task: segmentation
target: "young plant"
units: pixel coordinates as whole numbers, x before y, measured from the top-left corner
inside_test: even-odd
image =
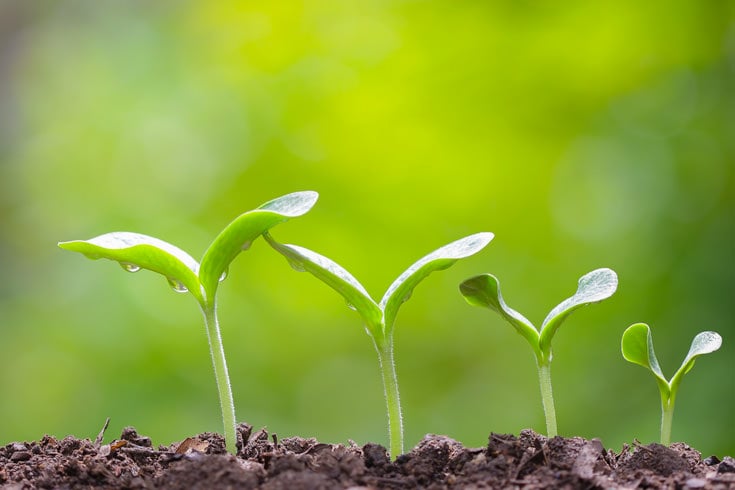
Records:
[[[636,323],[627,328],[622,336],[621,349],[623,357],[628,361],[642,366],[650,371],[654,376],[660,392],[662,412],[661,425],[661,444],[668,446],[671,440],[671,432],[676,395],[683,376],[692,369],[698,356],[714,352],[720,348],[723,339],[718,333],[710,331],[701,332],[694,337],[689,350],[682,364],[670,380],[666,380],[655,355],[652,338],[649,326],[643,323]]]
[[[384,388],[388,419],[390,455],[394,458],[403,453],[403,427],[397,378],[394,357],[393,340],[394,322],[400,305],[409,299],[415,287],[433,271],[446,269],[460,259],[473,255],[485,247],[494,237],[493,233],[486,232],[472,235],[451,243],[421,258],[400,275],[388,288],[379,303],[375,302],[362,285],[345,269],[331,260],[308,249],[294,245],[279,244],[267,233],[263,236],[273,247],[284,256],[295,270],[309,272],[343,296],[348,306],[359,313],[365,325],[367,333],[372,339],[377,352]]]
[[[216,295],[219,284],[225,278],[230,264],[241,251],[248,249],[254,240],[274,226],[291,218],[303,215],[311,209],[318,197],[317,192],[306,191],[289,194],[270,201],[251,211],[242,214],[229,224],[211,243],[199,263],[184,251],[164,241],[145,235],[128,232],[116,232],[104,234],[88,240],[67,241],[57,244],[63,249],[79,252],[92,259],[103,258],[119,262],[124,270],[131,272],[147,269],[163,275],[175,292],[189,292],[195,297],[203,313],[221,406],[226,446],[231,453],[236,453],[236,424],[234,404],[218,322]]]
[[[618,283],[617,275],[611,269],[601,268],[588,273],[579,279],[577,290],[575,294],[558,305],[546,316],[539,330],[521,314],[506,305],[501,294],[498,278],[490,274],[483,274],[464,281],[460,286],[460,291],[469,304],[488,308],[498,313],[516,329],[519,334],[525,338],[532,347],[536,360],[548,437],[557,436],[557,427],[550,372],[552,357],[551,340],[567,316],[573,311],[582,306],[601,301],[609,297],[616,291]]]

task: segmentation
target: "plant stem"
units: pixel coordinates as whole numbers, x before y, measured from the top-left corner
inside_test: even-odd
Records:
[[[213,365],[215,373],[215,377],[219,394],[222,417],[224,425],[224,433],[226,448],[231,454],[236,454],[236,423],[234,403],[220,331],[216,310],[216,302],[211,305],[202,306]]]
[[[379,362],[384,386],[384,390],[387,407],[388,422],[390,446],[390,456],[393,461],[404,452],[403,439],[403,426],[398,385],[393,350],[393,345],[392,338],[383,343],[374,342],[378,353]]]
[[[552,389],[550,367],[550,361],[543,361],[537,360],[537,364],[543,407],[546,421],[547,435],[549,438],[557,436],[557,427],[554,403]]]
[[[662,395],[662,409],[661,432],[661,444],[665,446],[669,446],[671,441],[671,434],[673,417],[674,407],[674,401],[673,397],[669,398]]]

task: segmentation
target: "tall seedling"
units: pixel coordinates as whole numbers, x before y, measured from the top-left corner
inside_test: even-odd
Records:
[[[403,426],[393,347],[393,327],[398,310],[402,303],[408,300],[415,287],[432,272],[448,268],[458,260],[475,254],[485,247],[493,238],[494,234],[487,232],[472,235],[451,243],[427,255],[416,262],[398,277],[390,286],[379,303],[375,302],[361,284],[345,269],[328,258],[300,246],[280,244],[266,233],[264,238],[287,259],[295,270],[309,272],[343,296],[350,307],[359,313],[376,348],[384,386],[388,417],[390,454],[394,459],[403,452]]]
[[[236,424],[234,404],[218,322],[216,295],[219,284],[226,276],[229,265],[241,251],[248,249],[254,240],[274,226],[291,218],[303,215],[311,209],[318,197],[317,192],[306,191],[289,194],[270,201],[251,211],[242,214],[229,224],[213,241],[204,254],[200,263],[180,249],[164,241],[142,234],[127,232],[112,232],[87,240],[60,242],[58,247],[81,253],[92,259],[107,259],[119,262],[124,270],[131,272],[147,269],[163,275],[176,292],[190,292],[196,299],[203,313],[220,400],[227,450],[234,454],[236,450]]]

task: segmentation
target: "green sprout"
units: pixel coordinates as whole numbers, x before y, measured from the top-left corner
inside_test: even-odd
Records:
[[[579,279],[577,290],[575,294],[558,305],[548,314],[539,330],[521,314],[506,305],[501,294],[498,278],[490,274],[484,274],[473,277],[460,284],[460,291],[468,303],[475,306],[486,307],[498,313],[515,328],[518,333],[525,338],[532,347],[536,360],[548,438],[558,435],[551,380],[550,365],[552,360],[551,341],[561,324],[571,312],[582,306],[601,301],[609,297],[616,291],[618,283],[617,275],[611,269],[601,268],[588,273]]]
[[[294,245],[279,244],[267,232],[264,236],[269,243],[286,258],[293,268],[298,271],[307,271],[329,286],[344,297],[349,307],[357,311],[361,317],[377,351],[387,406],[390,454],[394,459],[403,452],[403,425],[394,357],[393,340],[394,322],[400,305],[409,299],[415,287],[433,271],[446,269],[460,259],[473,255],[485,247],[494,237],[493,233],[485,232],[468,236],[440,248],[418,260],[399,276],[389,287],[379,303],[375,302],[363,286],[345,269],[331,260],[308,249]]]
[[[226,446],[229,452],[236,453],[236,424],[234,404],[221,337],[217,314],[216,294],[220,283],[225,278],[230,264],[240,252],[248,249],[254,240],[274,226],[291,218],[301,216],[311,209],[319,196],[315,191],[292,193],[267,202],[256,209],[242,214],[225,227],[209,246],[199,263],[184,251],[166,242],[146,235],[128,232],[116,232],[104,234],[91,239],[61,242],[57,245],[63,249],[79,252],[92,259],[103,258],[119,262],[124,270],[131,272],[147,269],[163,275],[176,292],[190,292],[196,299],[203,313],[221,406]]]
[[[689,350],[682,364],[671,379],[667,381],[662,372],[654,351],[652,337],[649,325],[642,323],[636,323],[627,328],[623,334],[621,344],[622,355],[628,361],[645,367],[654,375],[660,392],[662,409],[661,430],[661,444],[668,446],[671,440],[671,432],[676,395],[683,376],[692,369],[698,356],[714,352],[720,348],[723,339],[718,333],[710,331],[701,332],[694,337]]]

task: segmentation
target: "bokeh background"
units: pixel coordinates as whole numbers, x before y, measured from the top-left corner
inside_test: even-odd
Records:
[[[466,1],[126,2],[2,0],[0,12],[0,444],[49,434],[94,437],[108,415],[112,420],[108,440],[129,424],[163,445],[203,431],[221,431],[217,396],[201,316],[192,297],[173,293],[154,273],[125,274],[114,262],[93,262],[56,248],[56,243],[122,229],[158,236],[200,257],[211,239],[235,216],[281,194],[313,188],[322,196],[312,212],[273,230],[279,240],[312,248],[344,265],[377,297],[409,264],[437,247],[475,231],[494,231],[496,238],[485,251],[425,280],[398,314],[396,352],[408,448],[428,432],[446,434],[472,446],[484,445],[490,432],[517,433],[525,427],[545,430],[532,353],[521,337],[492,312],[467,306],[456,288],[463,279],[486,271],[499,276],[507,302],[538,324],[552,307],[573,293],[579,276],[602,265],[617,270],[621,284],[614,298],[574,313],[555,337],[553,375],[560,433],[598,438],[617,450],[626,442],[658,439],[659,395],[651,375],[622,359],[618,345],[623,330],[634,321],[650,323],[662,368],[669,377],[679,365],[697,331],[716,330],[725,338],[721,351],[702,358],[681,385],[672,434],[707,454],[735,454],[735,247],[735,4],[729,1],[571,2]],[[375,352],[359,321],[338,295],[307,274],[297,274],[261,240],[233,263],[220,295],[220,314],[239,420],[286,435],[314,436],[325,442],[387,442],[383,395]]]

